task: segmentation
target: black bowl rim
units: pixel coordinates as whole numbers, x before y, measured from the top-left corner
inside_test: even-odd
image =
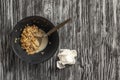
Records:
[[[52,58],[56,52],[59,46],[59,38],[58,31],[55,32],[57,32],[58,40],[57,46],[55,50],[54,48],[53,52],[52,50],[53,54],[49,56],[50,57],[42,61],[33,62],[29,62],[25,60],[20,56],[18,54],[14,48],[13,44],[13,40],[12,42],[11,45],[12,43],[12,48],[14,52],[18,57],[18,58],[27,63],[32,64],[36,64],[45,62]],[[23,18],[16,23],[11,33],[11,36],[13,36],[13,32],[17,24],[21,22],[23,20],[29,18],[36,17],[37,18],[38,17],[43,19],[47,21],[54,26],[52,27],[56,27],[55,26],[50,20],[40,16],[28,16],[24,18]],[[12,39],[14,38],[12,37],[11,37]]]

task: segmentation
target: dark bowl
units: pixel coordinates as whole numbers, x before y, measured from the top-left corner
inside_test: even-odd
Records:
[[[58,33],[57,31],[52,34],[48,37],[48,41],[49,41],[48,43],[46,48],[42,51],[32,55],[28,55],[26,51],[23,49],[21,47],[20,39],[22,31],[26,25],[35,25],[37,26],[44,31],[47,32],[54,27],[55,27],[50,21],[42,17],[38,16],[29,16],[31,17],[27,17],[19,21],[15,26],[12,32],[12,38],[11,36],[12,42],[12,47],[15,53],[18,57],[26,62],[30,63],[35,64],[46,61],[47,60],[51,58],[56,52],[58,48],[59,44],[59,38]],[[44,52],[44,54],[40,54],[43,52]],[[15,42],[16,37],[17,39]],[[51,44],[49,44],[50,41]]]

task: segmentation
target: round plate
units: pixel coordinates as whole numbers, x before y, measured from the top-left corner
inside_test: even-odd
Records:
[[[38,16],[29,16],[31,17],[27,17],[19,21],[15,26],[12,32],[12,38],[11,36],[12,40],[12,47],[17,56],[21,59],[29,63],[36,64],[47,60],[51,58],[55,53],[59,45],[59,38],[58,33],[57,31],[52,34],[48,37],[48,42],[49,40],[47,47],[42,51],[32,55],[28,55],[26,51],[23,49],[21,47],[20,39],[22,31],[25,27],[27,25],[34,25],[38,26],[38,27],[46,32],[47,32],[54,27],[55,27],[50,21],[42,17]],[[45,54],[40,54],[43,53]]]

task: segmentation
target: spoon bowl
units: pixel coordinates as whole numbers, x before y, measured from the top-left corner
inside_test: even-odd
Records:
[[[39,34],[39,33],[35,35],[38,39],[40,45],[42,40],[42,39],[48,36],[49,36],[56,31],[61,28],[65,26],[64,25],[70,21],[72,19],[68,19],[66,20],[60,24],[53,28],[45,34],[43,35]]]

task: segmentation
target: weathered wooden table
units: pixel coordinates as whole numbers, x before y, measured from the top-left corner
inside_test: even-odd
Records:
[[[0,80],[120,80],[120,26],[120,0],[0,0]],[[59,48],[56,54],[51,59],[46,62],[40,64],[34,65],[28,64],[20,60],[14,53],[11,47],[10,42],[11,44],[10,38],[11,36],[9,35],[13,28],[16,23],[21,19],[28,16],[35,16],[33,15],[42,16],[50,20],[56,25],[61,22],[68,18],[72,18],[72,23],[67,24],[65,28],[60,29],[59,33],[60,39],[60,43]],[[77,50],[78,54],[77,60],[76,64],[70,67],[60,70],[59,71],[56,67],[56,58],[58,51],[63,48],[66,48],[73,49]]]

